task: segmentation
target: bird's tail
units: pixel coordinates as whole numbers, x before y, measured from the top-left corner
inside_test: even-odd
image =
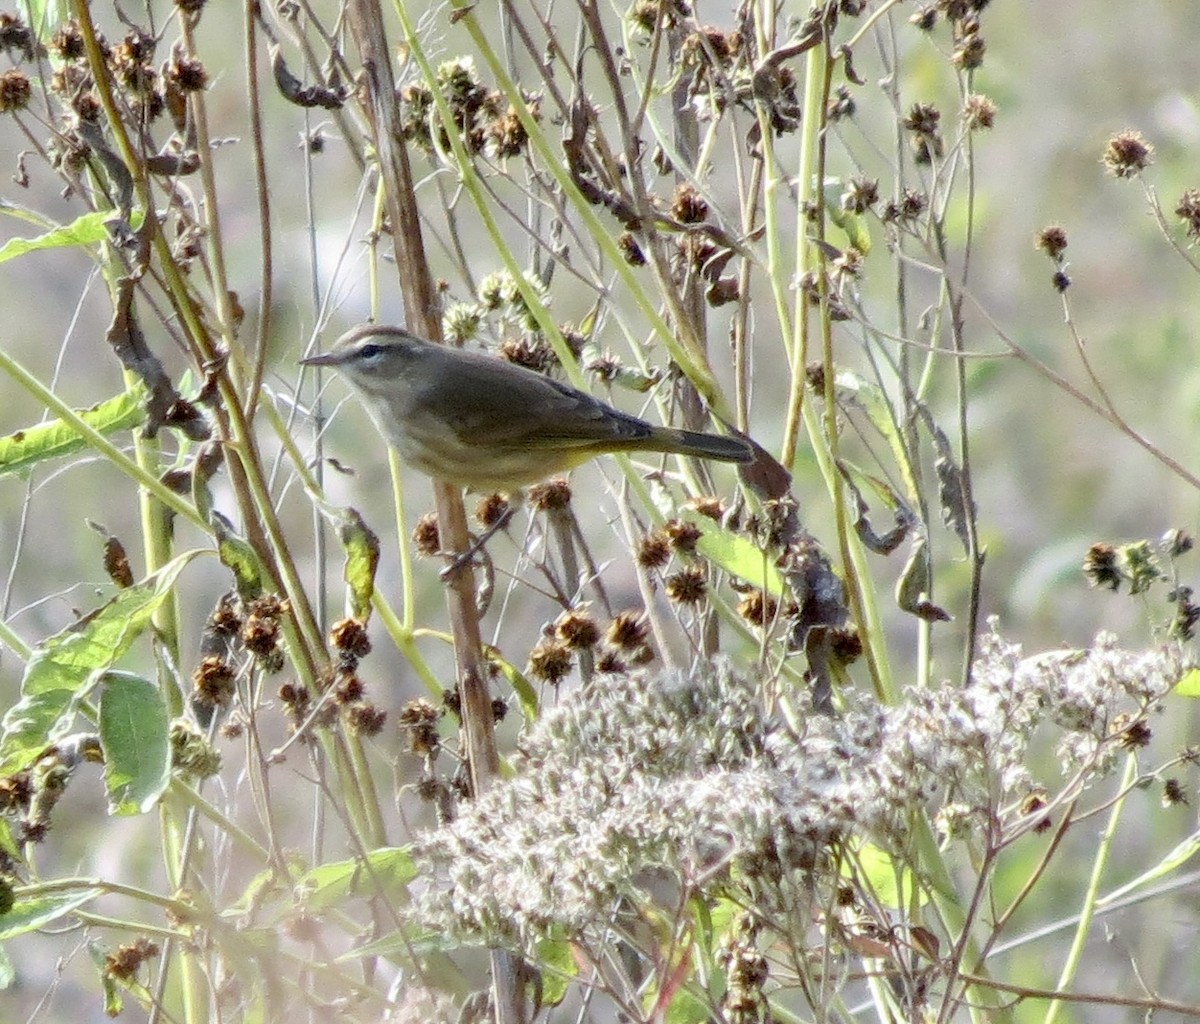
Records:
[[[752,461],[754,454],[750,445],[741,438],[701,433],[673,428],[657,427],[644,445],[646,449],[693,456],[727,462],[746,464]]]

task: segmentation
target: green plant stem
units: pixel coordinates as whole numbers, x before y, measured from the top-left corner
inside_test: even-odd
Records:
[[[92,427],[47,387],[13,358],[11,354],[0,347],[0,368],[81,437],[85,442],[159,501],[206,533],[212,532],[194,506],[166,487],[154,475]]]
[[[1091,873],[1084,895],[1073,940],[1055,988],[1064,991],[1074,980],[1081,963],[1099,898],[1103,876],[1108,864],[1126,801],[1120,798],[1113,803],[1106,826],[1096,850]],[[1120,789],[1127,792],[1139,774],[1136,757],[1131,753],[1126,759],[1126,763]],[[1055,1024],[1064,1005],[1062,1000],[1056,999],[1051,1002],[1043,1019],[1044,1024]]]
[[[7,622],[0,620],[0,642],[6,646],[23,662],[27,662],[32,655],[33,650],[19,635],[14,632]]]
[[[467,29],[502,93],[512,106],[547,171],[570,200],[585,229],[611,263],[622,284],[674,360],[720,418],[730,419],[729,411],[703,355],[679,341],[590,204],[585,201],[529,109],[524,97],[493,48],[469,5],[456,8],[464,13],[460,24]],[[550,340],[575,386],[584,385],[556,326],[511,256],[511,251],[497,227],[477,182],[472,187],[474,168],[457,135],[449,133],[462,185],[468,190],[496,246],[506,260],[525,301]],[[455,122],[437,86],[435,75],[403,4],[397,2],[406,38],[424,75],[433,88],[433,96],[444,124]]]
[[[265,863],[270,861],[270,852],[233,820],[220,812],[191,786],[175,777],[170,784],[169,791],[173,797],[186,804],[200,815],[208,820],[248,855],[258,861]]]

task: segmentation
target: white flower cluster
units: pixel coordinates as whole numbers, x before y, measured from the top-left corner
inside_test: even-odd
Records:
[[[970,687],[910,691],[897,707],[852,698],[839,716],[808,715],[799,732],[763,707],[757,681],[721,662],[697,673],[600,677],[545,714],[529,731],[513,777],[465,808],[459,820],[426,836],[419,849],[430,875],[415,907],[424,924],[443,932],[522,946],[556,928],[579,937],[606,926],[620,897],[643,902],[669,878],[674,888],[736,883],[761,889],[801,874],[808,888],[839,884],[827,851],[838,841],[855,835],[892,850],[900,846],[915,809],[954,818],[956,836],[974,822],[1000,822],[1000,807],[1034,788],[1024,760],[1030,735],[1040,722],[1054,722],[1071,738],[1064,748],[1092,758],[1121,742],[1113,720],[1147,713],[1188,667],[1176,646],[1130,654],[1103,636],[1088,650],[1022,658],[1019,648],[993,635],[983,640]]]

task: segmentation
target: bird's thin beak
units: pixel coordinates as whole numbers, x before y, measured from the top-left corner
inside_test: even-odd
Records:
[[[299,361],[301,365],[310,366],[337,366],[343,361],[340,355],[335,352],[326,352],[303,358]]]

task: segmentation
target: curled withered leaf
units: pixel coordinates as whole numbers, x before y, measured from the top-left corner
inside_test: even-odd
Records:
[[[147,157],[145,163],[147,169],[152,173],[166,176],[177,177],[187,176],[196,172],[200,166],[199,154],[193,150],[185,151],[173,151],[169,149],[163,149],[160,153]]]
[[[894,512],[895,525],[883,535],[875,533],[868,516],[869,506],[846,464],[839,461],[838,467],[846,485],[853,495],[855,508],[854,530],[866,547],[874,553],[886,555],[894,551],[907,536],[916,522],[916,517],[892,487],[882,480],[874,477],[866,477],[868,483]]]
[[[589,128],[590,108],[585,98],[581,97],[572,104],[569,131],[564,138],[562,145],[571,179],[589,204],[603,206],[611,212],[628,231],[639,232],[643,226],[643,219],[628,198],[622,195],[614,188],[607,188],[595,179],[592,163],[587,159],[586,147]]]
[[[130,216],[133,204],[133,178],[121,157],[109,146],[99,125],[90,121],[80,120],[77,126],[78,135],[92,152],[103,168],[114,193],[112,197],[118,211],[126,220]]]
[[[114,313],[106,337],[123,366],[142,380],[147,389],[147,422],[143,432],[147,438],[153,438],[162,426],[172,426],[194,441],[204,441],[210,436],[211,430],[205,417],[190,403],[180,397],[159,360],[151,350],[139,325],[133,307],[135,280],[125,277],[118,283]]]
[[[867,80],[856,72],[853,62],[853,55],[851,50],[846,45],[839,47],[835,54],[835,58],[840,58],[843,64],[844,72],[847,79],[856,85],[862,86],[866,84]]]
[[[331,110],[341,109],[344,105],[347,95],[345,88],[332,88],[322,85],[305,86],[299,79],[290,72],[278,46],[272,46],[270,50],[274,80],[283,97],[296,105],[307,108],[318,107]]]
[[[927,622],[952,621],[952,616],[929,599],[929,590],[932,584],[932,568],[925,536],[920,536],[915,539],[907,561],[896,586],[896,601],[901,609]]]
[[[705,260],[700,271],[706,280],[714,283],[720,280],[722,275],[734,252],[731,248],[719,249]]]
[[[109,532],[103,525],[90,520],[85,520],[88,526],[104,538],[104,568],[111,581],[119,588],[127,588],[133,585],[134,578],[126,550],[120,540]]]
[[[965,549],[969,549],[969,520],[974,518],[976,511],[973,503],[967,501],[967,483],[960,467],[955,459],[949,439],[937,424],[929,423],[936,454],[934,466],[939,485],[939,498],[944,522],[951,527],[962,543]]]
[[[740,296],[740,285],[737,277],[733,275],[727,275],[712,282],[705,291],[705,298],[709,305],[715,308],[738,300]]]
[[[731,433],[750,444],[754,454],[753,460],[749,463],[738,467],[738,475],[742,482],[763,500],[780,500],[788,497],[791,483],[791,473],[768,451],[747,435],[731,428]]]
[[[810,683],[813,708],[818,713],[832,715],[834,711],[832,698],[835,667],[844,663],[838,653],[842,629],[850,619],[843,583],[834,571],[827,555],[813,537],[796,524],[797,538],[791,542],[779,565],[796,605],[789,638],[789,648],[804,651],[808,665],[806,678]]]

